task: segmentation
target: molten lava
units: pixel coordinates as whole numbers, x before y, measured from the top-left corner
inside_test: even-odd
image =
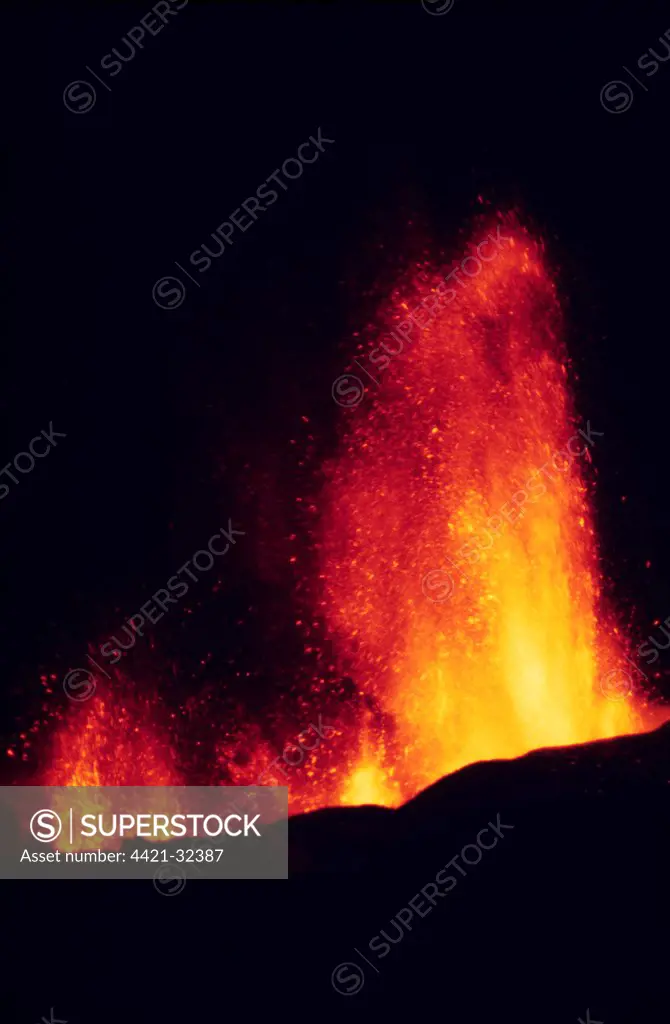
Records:
[[[53,738],[50,766],[40,784],[48,786],[182,786],[185,782],[175,766],[173,748],[168,738],[162,735],[149,717],[152,711],[150,707],[143,707],[128,697],[119,697],[112,691],[105,697],[97,695],[89,702],[71,711]]]
[[[380,374],[368,364],[380,387],[369,386],[361,409],[348,412],[341,453],[330,470],[322,541],[322,604],[341,672],[350,676],[394,723],[375,735],[367,733],[339,797],[343,803],[400,803],[445,774],[475,761],[518,756],[534,748],[577,743],[641,730],[643,724],[629,699],[607,700],[599,682],[621,664],[625,652],[613,618],[603,606],[586,477],[592,446],[604,442],[575,420],[569,389],[558,299],[539,244],[510,217],[500,221],[505,240],[478,272],[449,282],[456,291],[450,302],[439,301],[439,276],[422,273],[385,317],[385,328],[374,343],[386,340],[388,351],[397,353],[401,336],[388,336],[420,301],[430,299],[411,340]],[[465,255],[477,256],[475,244],[487,235],[483,230]]]
[[[294,681],[274,689],[274,706],[244,713],[243,698],[226,703],[226,680],[188,699],[178,712],[161,711],[162,696],[144,702],[115,679],[105,691],[101,679],[90,703],[70,710],[52,740],[50,767],[39,781],[45,785],[96,786],[272,783],[289,786],[293,813],[336,803],[398,805],[444,775],[475,761],[514,757],[539,747],[573,744],[641,730],[649,724],[643,704],[610,683],[621,669],[627,646],[602,598],[589,494],[591,451],[606,442],[596,424],[578,423],[572,406],[558,299],[540,244],[510,216],[477,231],[459,272],[448,281],[425,265],[381,315],[366,345],[359,345],[357,364],[366,359],[379,390],[368,389],[359,408],[344,410],[340,454],[320,474],[321,494],[310,501],[304,549],[318,552],[319,572],[309,572],[292,547],[289,562],[301,571],[298,590],[310,596],[295,625],[305,630],[301,665],[284,667]],[[396,330],[422,302],[419,326]],[[501,242],[485,249],[479,244],[494,227]]]

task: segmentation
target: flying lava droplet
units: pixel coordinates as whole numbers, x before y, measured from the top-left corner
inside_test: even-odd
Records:
[[[281,719],[282,694],[276,693],[277,712],[260,718],[208,714],[207,726],[221,737],[210,770],[210,784],[288,784],[293,812],[334,804],[400,804],[442,776],[476,761],[515,757],[536,748],[571,744],[645,730],[658,723],[640,693],[616,617],[603,600],[590,497],[592,451],[604,441],[597,424],[577,421],[569,388],[559,300],[541,245],[511,214],[477,230],[456,276],[421,265],[380,313],[367,355],[379,386],[356,408],[343,409],[340,451],[319,473],[323,484],[318,503],[308,502],[310,524],[304,535],[320,564],[298,581],[310,607],[301,610],[294,628],[306,629],[305,666],[295,673],[298,704],[317,726],[294,725],[284,765],[278,754],[288,734],[271,735],[270,721]],[[51,763],[41,782],[54,785],[175,785],[189,780],[177,765],[174,739],[158,727],[157,704],[126,700],[116,684],[103,701],[98,691],[87,706],[65,717],[51,744]],[[396,330],[418,308],[413,328]],[[268,766],[278,765],[283,777],[267,777]],[[183,751],[194,737],[179,734]],[[501,240],[484,249],[486,234]]]
[[[540,246],[512,215],[497,220],[504,241],[477,272],[451,279],[451,302],[439,275],[423,267],[409,287],[410,294],[386,312],[376,344],[393,353],[363,407],[345,414],[341,450],[328,474],[322,537],[322,600],[339,668],[376,702],[390,724],[366,740],[341,789],[342,803],[400,803],[445,774],[476,761],[518,756],[534,748],[571,744],[643,730],[642,707],[629,700],[613,700],[599,681],[621,666],[626,651],[613,616],[603,603],[587,481],[592,448],[603,441],[596,428],[576,421],[568,385],[559,301]],[[422,301],[420,327],[391,337],[389,333]],[[476,257],[483,230],[469,247],[468,256]],[[382,367],[380,347],[369,357]]]

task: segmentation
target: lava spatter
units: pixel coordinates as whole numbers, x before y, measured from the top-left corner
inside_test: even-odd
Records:
[[[590,426],[577,422],[570,393],[558,294],[540,244],[511,215],[497,221],[502,243],[476,271],[450,278],[453,295],[446,302],[442,276],[422,266],[406,292],[384,316],[376,344],[385,339],[395,358],[359,410],[344,413],[340,453],[329,468],[322,535],[321,600],[340,669],[376,700],[393,724],[384,734],[365,738],[340,794],[343,802],[362,802],[368,793],[382,803],[398,803],[445,774],[474,761],[516,756],[538,747],[576,743],[640,730],[641,722],[632,702],[606,700],[597,681],[622,662],[624,652],[614,619],[603,604],[587,480],[592,448],[600,439]],[[422,301],[417,329],[388,335]],[[480,233],[467,251],[475,263]]]

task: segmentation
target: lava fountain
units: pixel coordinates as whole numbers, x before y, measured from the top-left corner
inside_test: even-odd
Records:
[[[627,645],[603,599],[590,502],[591,453],[603,440],[597,424],[577,421],[570,392],[559,301],[541,244],[510,215],[478,231],[459,269],[444,278],[425,264],[392,297],[356,353],[359,367],[365,357],[379,390],[363,394],[364,406],[343,411],[343,434],[338,455],[319,470],[320,495],[310,502],[309,545],[320,561],[318,572],[298,565],[299,590],[310,609],[296,624],[309,626],[291,691],[273,693],[265,715],[198,698],[217,743],[194,731],[214,754],[205,774],[211,785],[289,784],[292,813],[340,803],[398,805],[444,775],[476,761],[515,757],[539,747],[567,745],[643,730],[655,724],[646,705],[630,693],[622,667]],[[186,708],[168,714],[155,696],[143,700],[119,678],[63,719],[51,745],[50,765],[40,783],[48,785],[181,785],[193,777],[193,736],[176,725],[191,720]],[[325,714],[327,742],[310,740],[302,769],[297,741],[317,712]],[[288,739],[286,766],[276,756]],[[275,778],[266,769],[279,763],[283,774]],[[299,713],[287,717],[290,696]]]
[[[97,696],[88,704],[69,713],[52,739],[49,766],[39,784],[47,786],[179,786],[185,783],[175,763],[174,746],[170,737],[162,734],[156,725],[154,708],[131,698],[128,694],[116,694],[111,690],[107,697]],[[119,676],[116,684],[120,690],[124,683]]]
[[[518,756],[534,748],[571,744],[643,730],[641,712],[626,695],[602,686],[621,667],[626,647],[602,597],[587,481],[592,448],[603,441],[596,427],[577,422],[570,393],[559,303],[542,247],[513,217],[500,217],[492,226],[500,241],[476,249],[488,231],[479,231],[459,272],[448,281],[424,267],[383,317],[374,352],[359,346],[379,389],[370,385],[360,408],[348,411],[340,453],[327,472],[321,551],[320,600],[340,672],[350,676],[392,725],[363,729],[360,752],[341,794],[341,802],[398,804],[443,775],[475,761]],[[415,326],[397,328],[416,307]]]

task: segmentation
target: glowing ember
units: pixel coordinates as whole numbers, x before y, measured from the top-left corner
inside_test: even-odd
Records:
[[[599,681],[622,664],[623,651],[613,618],[603,609],[585,475],[598,424],[580,435],[572,412],[556,291],[538,246],[516,221],[500,221],[504,241],[471,278],[460,272],[453,299],[423,318],[400,355],[381,373],[379,394],[365,396],[366,409],[343,413],[350,418],[340,457],[330,469],[322,543],[322,600],[341,673],[350,675],[364,693],[372,695],[393,722],[373,741],[368,737],[340,793],[341,802],[400,803],[437,778],[473,761],[518,756],[534,748],[575,743],[641,730],[642,724],[629,700],[605,699]],[[440,278],[423,275],[411,285],[411,301],[398,301],[377,341],[397,353],[400,343],[388,335],[422,299],[435,306]]]
[[[290,557],[305,615],[296,621],[303,635],[303,661],[266,712],[245,713],[244,700],[225,702],[226,682],[186,701],[177,716],[192,733],[180,747],[192,746],[182,772],[177,770],[174,736],[160,727],[160,704],[155,697],[142,704],[119,684],[69,712],[53,740],[50,768],[39,782],[48,785],[179,785],[184,783],[289,785],[293,813],[335,804],[399,804],[444,775],[475,761],[514,757],[538,747],[572,744],[641,730],[651,723],[643,704],[634,704],[623,662],[626,646],[602,600],[587,481],[592,448],[601,442],[597,424],[577,424],[570,399],[558,301],[538,243],[512,218],[501,219],[475,235],[480,244],[489,232],[498,242],[472,246],[458,276],[447,283],[425,265],[385,315],[369,349],[358,349],[381,386],[358,410],[346,410],[340,456],[323,469],[326,481],[320,499],[296,498],[309,516],[310,544],[321,560],[318,575],[305,570],[296,544]],[[421,301],[421,325],[390,337]]]
[[[170,786],[183,785],[184,781],[175,767],[171,745],[149,718],[152,709],[137,704],[130,699],[118,699],[111,694],[104,698],[98,695],[85,705],[71,712],[54,735],[50,766],[40,784],[51,786]]]

